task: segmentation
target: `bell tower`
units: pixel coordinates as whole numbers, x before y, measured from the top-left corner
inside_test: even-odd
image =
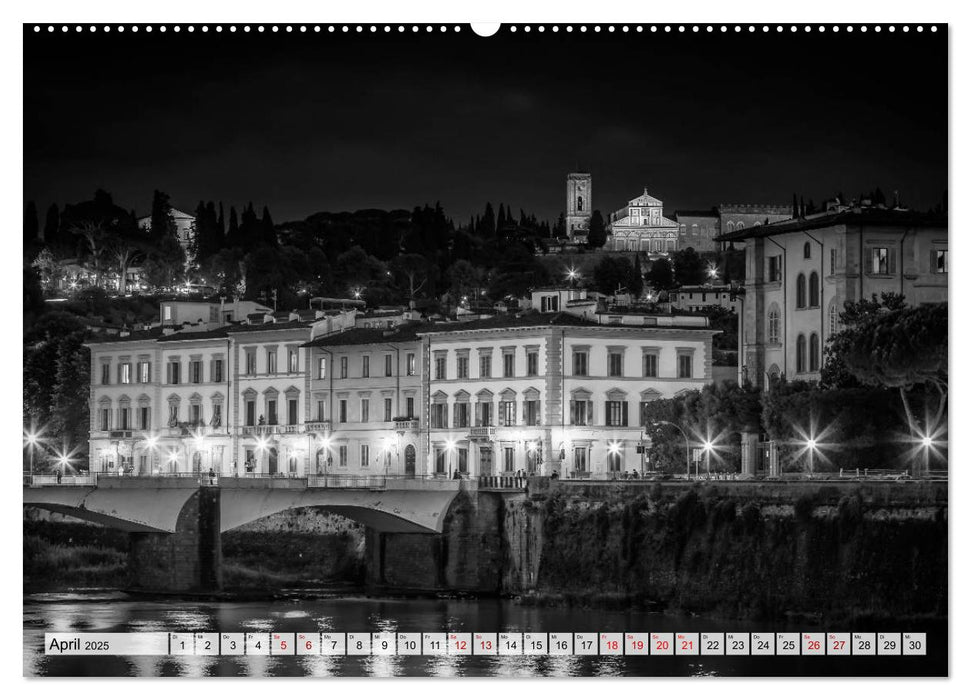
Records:
[[[565,221],[567,237],[572,241],[579,239],[584,240],[588,232],[592,209],[592,176],[588,173],[569,173],[567,177],[567,203]]]

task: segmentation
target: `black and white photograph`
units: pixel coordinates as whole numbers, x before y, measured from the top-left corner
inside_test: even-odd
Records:
[[[949,88],[948,23],[501,23],[331,23],[319,22],[23,23],[22,672],[24,677],[777,677],[949,677],[949,624]]]

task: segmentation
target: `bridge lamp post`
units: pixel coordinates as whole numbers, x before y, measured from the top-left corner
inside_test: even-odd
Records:
[[[608,454],[611,456],[616,456],[620,454],[621,450],[621,443],[618,441],[613,441],[608,444]]]
[[[452,439],[447,439],[445,443],[446,450],[448,461],[448,470],[449,478],[453,478],[455,476],[452,472],[452,453],[456,445],[456,441]]]
[[[34,453],[36,446],[40,443],[40,438],[38,434],[33,432],[28,432],[25,436],[25,441],[28,449],[29,457],[29,474],[32,480],[34,468]]]
[[[265,453],[268,448],[269,441],[265,437],[261,436],[257,438],[257,450],[258,454]],[[260,459],[262,463],[262,456]]]
[[[706,440],[701,444],[705,454],[706,471],[710,479],[710,463],[711,455],[715,447],[714,443],[710,440]]]
[[[157,475],[159,472],[156,461],[158,456],[156,450],[158,443],[158,437],[151,435],[145,439],[147,449],[152,460],[152,471],[153,475]]]

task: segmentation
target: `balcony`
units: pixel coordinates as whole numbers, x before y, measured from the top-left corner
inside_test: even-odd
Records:
[[[109,438],[113,440],[124,439],[130,439],[133,435],[133,431],[129,430],[113,430],[109,432]]]
[[[322,434],[329,433],[331,429],[331,421],[327,420],[320,421],[306,422],[305,427],[307,433]]]
[[[417,432],[419,429],[419,420],[416,418],[396,418],[393,422],[395,431],[403,433],[406,432]]]
[[[493,426],[476,426],[470,428],[469,437],[470,440],[491,440],[495,438],[495,434],[496,428]]]

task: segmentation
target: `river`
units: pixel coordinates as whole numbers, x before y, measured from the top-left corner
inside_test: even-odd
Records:
[[[77,589],[65,592],[25,595],[24,602],[24,676],[314,676],[411,676],[434,677],[471,676],[525,677],[544,676],[922,676],[947,674],[947,631],[942,623],[926,629],[913,625],[895,631],[928,632],[927,657],[697,657],[574,656],[516,657],[332,657],[326,656],[258,657],[47,657],[43,650],[44,632],[304,632],[308,631],[381,632],[743,632],[824,631],[806,624],[790,626],[735,622],[643,612],[530,607],[500,599],[406,599],[337,595],[333,597],[303,596],[267,601],[212,602],[132,598],[118,591]]]

